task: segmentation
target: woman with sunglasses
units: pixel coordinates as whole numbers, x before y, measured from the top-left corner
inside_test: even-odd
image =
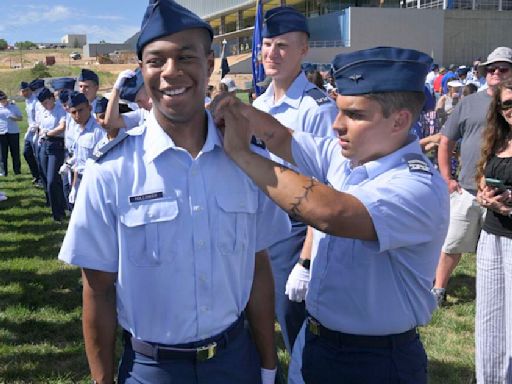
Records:
[[[476,318],[475,327],[477,383],[512,383],[512,211],[512,78],[498,84],[492,99],[487,117],[487,125],[483,134],[481,156],[477,166],[476,180],[479,187],[477,200],[487,211],[477,250]]]

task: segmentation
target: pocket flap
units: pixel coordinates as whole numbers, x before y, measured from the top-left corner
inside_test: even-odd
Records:
[[[247,190],[245,194],[234,193],[230,194],[225,193],[217,194],[216,200],[220,208],[224,211],[230,213],[242,212],[249,213],[255,213],[257,210],[257,191]]]
[[[142,202],[131,204],[126,204],[126,206],[120,208],[120,221],[128,227],[134,227],[152,223],[164,222],[174,220],[178,215],[178,204],[176,200],[165,199],[167,200],[163,200]]]

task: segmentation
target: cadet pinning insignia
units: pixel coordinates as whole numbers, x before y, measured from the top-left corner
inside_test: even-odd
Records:
[[[121,142],[127,137],[130,136],[124,131],[123,131],[119,133],[117,137],[103,146],[95,150],[91,158],[95,161],[99,160],[101,158],[108,152],[117,145]]]
[[[412,172],[419,172],[423,173],[432,174],[431,169],[428,163],[423,157],[423,156],[419,154],[411,153],[412,154],[408,154],[404,155],[404,159],[409,167],[409,171]]]
[[[305,93],[314,99],[318,105],[322,105],[328,103],[329,103],[330,99],[327,95],[317,88],[311,88]]]

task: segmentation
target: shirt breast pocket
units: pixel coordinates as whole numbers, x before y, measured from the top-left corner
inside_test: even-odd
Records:
[[[80,138],[79,143],[80,146],[87,149],[88,150],[92,150],[94,146],[94,138],[92,135],[88,135]]]
[[[136,203],[124,208],[120,214],[121,230],[121,255],[126,255],[128,260],[135,265],[141,267],[155,267],[171,261],[175,250],[168,247],[163,248],[164,239],[176,239],[175,234],[177,232],[178,204],[177,200],[162,200],[160,201],[151,201]]]
[[[216,196],[216,201],[218,206],[215,225],[217,247],[220,253],[225,255],[234,254],[240,254],[246,251],[249,238],[252,234],[249,229],[252,228],[252,221],[255,220],[255,214],[257,210],[257,191],[248,190],[241,194],[230,194],[224,193]]]

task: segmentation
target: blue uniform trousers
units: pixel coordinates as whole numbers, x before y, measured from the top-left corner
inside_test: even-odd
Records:
[[[0,145],[1,161],[4,168],[0,170],[6,177],[8,174],[8,154],[10,150],[13,165],[13,170],[15,174],[20,174],[21,172],[20,152],[19,143],[19,133],[8,133],[0,135]]]
[[[292,227],[293,236],[283,241],[273,245],[269,250],[269,255],[274,279],[275,297],[275,309],[277,321],[280,325],[281,331],[286,348],[290,355],[295,340],[305,319],[306,313],[304,301],[299,303],[291,301],[285,293],[285,287],[289,275],[299,258],[306,232],[306,228],[302,225]]]
[[[427,356],[418,335],[411,340],[399,345],[394,345],[388,348],[382,348],[356,347],[324,339],[311,333],[306,326],[305,345],[302,358],[302,375],[306,384],[418,384],[427,384]]]
[[[260,360],[254,343],[248,331],[244,326],[242,321],[243,330],[235,337],[227,342],[224,348],[220,349],[213,358],[203,361],[191,358],[164,358],[156,359],[134,351],[130,342],[125,341],[124,350],[119,367],[118,384],[200,384],[204,383],[211,384],[261,384]],[[173,346],[181,348],[195,348],[208,343],[218,338],[214,337],[203,341]]]
[[[65,204],[62,183],[62,179],[58,172],[64,161],[64,138],[52,138],[50,139],[42,140],[40,147],[40,162],[43,173],[42,181],[45,188],[46,193],[52,212],[53,218],[56,220],[62,220],[65,216]]]
[[[30,131],[24,141],[24,146],[23,155],[29,167],[31,174],[34,179],[39,179],[39,171],[37,163],[36,149],[33,141],[34,133]]]

